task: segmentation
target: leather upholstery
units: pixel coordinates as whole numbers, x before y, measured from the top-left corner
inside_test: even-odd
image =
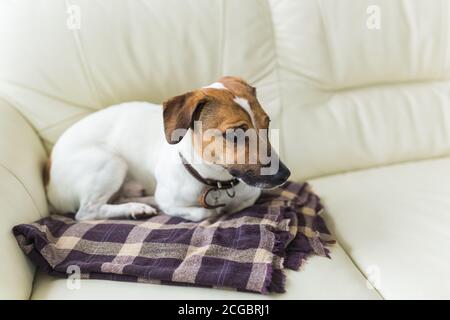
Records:
[[[213,290],[205,288],[179,287],[133,283],[123,283],[111,281],[89,280],[81,280],[79,289],[71,290],[66,283],[67,279],[56,279],[42,273],[37,274],[35,286],[31,299],[159,299],[163,300],[170,299],[212,299],[216,300],[231,299],[342,299],[381,299],[377,290],[371,287],[339,245],[332,248],[332,261],[319,257],[312,257],[306,264],[301,272],[287,271],[286,288],[287,292],[283,294],[273,294],[269,296],[251,293],[236,292],[229,290]]]
[[[447,274],[450,263],[450,252],[446,249],[450,241],[449,227],[450,223],[450,181],[444,177],[450,176],[450,158],[442,158],[353,172],[330,177],[326,177],[312,181],[314,190],[321,195],[328,211],[327,220],[329,227],[333,229],[341,246],[352,258],[358,268],[373,284],[385,299],[448,299],[450,295],[450,278]]]
[[[34,267],[18,249],[17,243],[11,230],[14,225],[25,222],[30,222],[46,215],[48,211],[42,182],[41,169],[47,157],[40,140],[31,127],[19,113],[4,101],[0,99],[0,154],[0,236],[2,240],[0,244],[0,250],[2,257],[2,262],[0,266],[0,298],[16,298],[25,299],[29,297],[31,290],[34,274]]]

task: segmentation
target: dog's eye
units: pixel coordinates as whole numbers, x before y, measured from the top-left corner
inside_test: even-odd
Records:
[[[248,126],[244,124],[240,126],[239,126],[233,129],[236,131],[236,130],[240,130],[244,131],[244,132],[248,130]]]
[[[236,127],[227,129],[223,134],[223,137],[229,141],[235,143],[236,143],[241,136],[241,135],[245,135],[245,132],[249,129],[247,125],[243,125]]]
[[[237,143],[237,136],[233,133],[224,133],[224,137],[228,142]]]
[[[228,132],[236,133],[237,132],[241,131],[245,132],[250,128],[245,124],[241,124],[243,125],[239,125],[239,126],[226,129],[226,132],[225,130],[224,135]]]
[[[234,144],[237,143],[238,139],[237,135],[232,131],[230,129],[230,131],[223,133],[223,136],[226,141]]]

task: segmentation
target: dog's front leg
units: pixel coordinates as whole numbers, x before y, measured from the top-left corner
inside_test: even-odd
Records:
[[[210,217],[214,216],[217,212],[213,209],[208,209],[200,207],[167,207],[161,209],[167,214],[173,216],[178,216],[191,221],[197,222]]]
[[[112,201],[111,203],[114,204],[121,204],[130,202],[141,203],[146,204],[154,208],[158,207],[156,202],[154,196],[144,196],[142,197],[128,197],[130,198],[124,197],[120,197],[117,199]]]

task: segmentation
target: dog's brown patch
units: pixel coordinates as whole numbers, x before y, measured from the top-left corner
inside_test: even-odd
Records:
[[[178,129],[183,129],[187,130],[192,124],[196,112],[206,101],[202,92],[197,90],[176,96],[163,103],[163,117],[166,140],[171,144],[175,144],[179,142],[182,137],[173,137],[174,131]]]
[[[279,160],[269,141],[268,131],[263,129],[268,129],[270,120],[258,101],[255,89],[240,78],[227,76],[218,80],[225,87],[213,86],[202,88],[173,98],[164,103],[164,123],[166,139],[172,144],[180,141],[188,128],[193,128],[193,146],[197,153],[206,161],[221,165],[232,175],[241,179],[248,184],[260,187],[272,187],[277,186],[285,182],[291,173]],[[270,167],[274,160],[278,162],[281,169],[274,173],[261,175],[262,168]],[[174,129],[184,129],[182,135],[172,140]],[[244,104],[235,98],[246,99],[248,106]],[[196,120],[199,120],[198,126],[194,125]]]
[[[240,78],[227,76],[218,80],[223,84],[225,89],[206,87],[177,96],[165,102],[163,114],[166,139],[170,143],[177,143],[180,139],[171,140],[175,129],[187,129],[193,126],[194,121],[200,120],[202,132],[194,132],[193,143],[198,153],[205,158],[206,155],[213,156],[213,159],[209,158],[204,160],[222,164],[229,162],[222,157],[216,157],[216,153],[208,154],[202,151],[223,149],[222,155],[234,153],[235,159],[250,159],[249,152],[255,152],[246,145],[244,149],[245,155],[238,153],[237,148],[226,152],[227,147],[223,135],[230,129],[242,128],[244,131],[248,129],[267,129],[269,124],[269,118],[262,108],[257,99],[255,89]],[[255,123],[253,123],[251,115],[234,100],[238,97],[246,99],[251,109]],[[222,134],[220,138],[206,136],[202,133],[209,129],[218,129]],[[255,166],[248,164],[241,164],[242,170],[251,169]],[[263,145],[271,144],[266,140]],[[234,145],[228,144],[228,149]],[[257,162],[256,167],[261,166]],[[259,145],[259,140],[255,143]]]
[[[258,129],[267,129],[269,124],[270,120],[266,112],[264,111],[257,98],[256,92],[256,88],[250,86],[247,82],[242,79],[238,77],[230,76],[226,76],[221,78],[218,82],[221,82],[226,88],[232,92],[235,96],[243,98],[247,100],[252,111],[254,115],[256,123],[255,126]]]

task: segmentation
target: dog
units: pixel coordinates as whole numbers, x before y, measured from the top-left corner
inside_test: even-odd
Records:
[[[254,204],[263,189],[277,187],[286,182],[291,173],[279,159],[268,139],[269,117],[258,102],[256,89],[240,78],[227,76],[210,85],[174,97],[159,105],[143,102],[130,102],[112,106],[92,114],[76,123],[63,133],[55,145],[49,158],[46,187],[49,204],[52,213],[75,213],[76,220],[139,218],[156,214],[158,209],[168,215],[181,217],[191,221],[198,221],[226,213],[234,213]],[[248,140],[238,140],[237,130],[244,133],[253,129],[256,133],[258,148],[251,148]],[[268,150],[270,162],[263,163],[259,158],[252,162],[248,160],[264,147]],[[201,133],[210,129],[220,134],[210,138]],[[260,172],[273,166],[277,170],[264,175]],[[202,131],[195,127],[197,123],[201,124]],[[239,157],[248,161],[235,161]],[[208,153],[201,150],[214,150]]]

